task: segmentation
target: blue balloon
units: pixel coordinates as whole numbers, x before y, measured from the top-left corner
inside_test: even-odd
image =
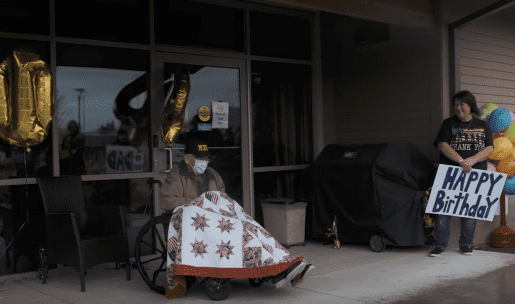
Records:
[[[492,111],[488,120],[490,128],[492,133],[495,133],[503,131],[507,129],[511,123],[511,116],[508,110],[507,110],[503,108],[499,108]]]
[[[504,193],[508,195],[512,195],[515,194],[515,175],[514,177],[508,178],[505,183],[503,190]]]

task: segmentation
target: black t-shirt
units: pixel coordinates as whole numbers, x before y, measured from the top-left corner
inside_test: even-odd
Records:
[[[475,155],[486,147],[493,146],[493,138],[487,122],[474,117],[468,122],[462,122],[456,116],[445,119],[433,144],[437,147],[438,142],[446,142],[461,156],[465,159]],[[444,164],[457,166],[458,164],[448,158],[442,153],[440,152],[439,164]],[[477,169],[487,170],[487,160],[476,163],[472,168]]]

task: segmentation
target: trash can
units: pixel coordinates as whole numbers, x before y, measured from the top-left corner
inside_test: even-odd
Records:
[[[305,245],[305,226],[306,210],[307,202],[296,202],[292,199],[267,199],[260,202],[263,209],[264,227],[279,243],[287,248],[292,245]]]

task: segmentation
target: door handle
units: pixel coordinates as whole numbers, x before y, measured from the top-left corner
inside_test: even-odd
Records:
[[[168,158],[170,166],[167,170],[161,172],[163,173],[167,173],[171,171],[173,165],[172,154],[172,148],[165,148],[163,149],[167,151],[166,155]]]

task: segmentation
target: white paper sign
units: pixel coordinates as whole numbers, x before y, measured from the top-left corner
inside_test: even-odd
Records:
[[[212,127],[213,129],[220,128],[226,129],[228,128],[228,124],[229,106],[228,102],[212,102],[212,110],[213,114]]]
[[[425,213],[450,215],[451,216],[472,218],[482,220],[492,221],[498,206],[500,198],[505,182],[507,178],[507,174],[476,169],[467,174],[464,173],[461,167],[440,164],[433,185]]]
[[[144,148],[139,148],[128,146],[123,146],[114,145],[110,146],[106,146],[106,173],[113,173],[136,172],[143,172]]]

